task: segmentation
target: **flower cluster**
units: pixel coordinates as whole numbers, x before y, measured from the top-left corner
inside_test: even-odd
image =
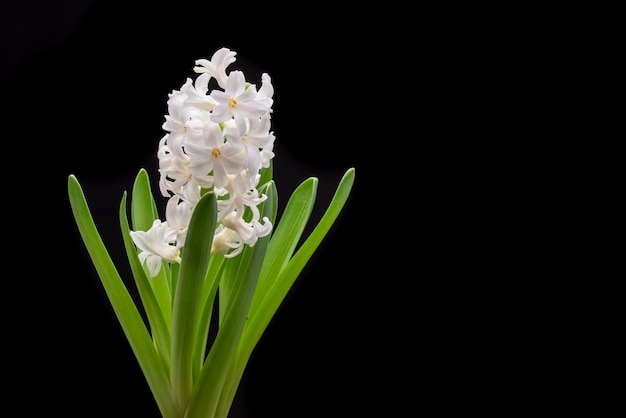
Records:
[[[237,69],[226,73],[227,67],[234,62],[236,53],[224,47],[215,52],[210,60],[197,59],[193,71],[199,74],[194,81],[189,77],[179,90],[172,91],[168,98],[168,113],[162,126],[166,133],[159,142],[157,154],[159,161],[159,186],[161,194],[169,199],[166,206],[165,221],[156,219],[148,231],[131,231],[132,240],[140,250],[139,258],[153,277],[159,273],[162,262],[179,263],[193,209],[205,191],[213,191],[217,199],[217,226],[213,240],[212,253],[232,257],[240,253],[245,245],[254,246],[258,238],[266,236],[273,230],[269,218],[260,219],[258,205],[268,197],[257,190],[261,169],[268,167],[273,156],[274,133],[270,130],[274,88],[268,74],[262,74],[260,88],[246,81],[243,73]]]

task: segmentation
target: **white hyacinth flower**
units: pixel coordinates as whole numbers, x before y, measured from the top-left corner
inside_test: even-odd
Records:
[[[227,81],[225,91],[213,90],[210,95],[218,103],[213,110],[211,118],[216,122],[225,122],[233,118],[238,126],[245,123],[246,118],[259,118],[269,111],[269,102],[265,96],[259,96],[254,85],[247,85],[244,75],[241,71],[234,71],[229,74]]]
[[[227,48],[222,48],[214,53],[210,61],[206,59],[199,59],[195,61],[197,66],[192,69],[198,73],[205,73],[216,79],[217,83],[221,88],[225,88],[227,79],[226,68],[235,61],[236,52],[232,51]]]
[[[165,132],[158,145],[157,156],[159,160],[159,189],[162,195],[169,198],[166,208],[164,222],[156,221],[148,232],[134,231],[130,234],[140,251],[140,261],[147,265],[151,276],[157,275],[162,261],[181,262],[180,251],[185,243],[187,230],[194,209],[203,191],[212,190],[217,198],[217,222],[212,252],[234,257],[242,251],[244,245],[253,246],[259,238],[268,235],[273,227],[267,218],[261,220],[259,206],[267,199],[256,188],[260,179],[260,170],[269,167],[272,158],[275,137],[270,128],[274,89],[268,74],[262,74],[260,88],[246,81],[243,71],[237,70],[227,73],[227,67],[235,61],[235,52],[223,47],[215,52],[210,60],[198,59],[193,69],[198,75],[195,79],[187,78],[180,89],[172,91],[168,96],[166,115],[162,127]],[[211,79],[215,80],[219,87],[211,90]],[[244,220],[244,213],[250,213]]]
[[[148,231],[130,231],[131,236],[135,244],[141,251],[138,256],[141,263],[146,265],[152,277],[156,276],[160,270],[162,260],[172,263],[179,263],[181,260],[180,255],[180,251],[176,246],[172,245],[171,236],[172,235],[166,222],[162,222],[157,218]]]

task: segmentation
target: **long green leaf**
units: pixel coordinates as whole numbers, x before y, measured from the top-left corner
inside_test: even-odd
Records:
[[[171,391],[168,376],[155,348],[152,340],[144,322],[134,302],[115,267],[96,227],[81,187],[75,175],[69,175],[68,180],[68,192],[71,208],[79,231],[113,309],[150,388],[157,404],[164,418],[178,418],[182,417]]]
[[[215,417],[226,418],[251,354],[270,321],[303,268],[328,232],[346,202],[354,181],[354,169],[350,169],[344,175],[327,210],[317,226],[290,262],[279,272],[275,272],[275,267],[281,263],[269,261],[269,249],[265,260],[274,266],[263,272],[271,272],[278,276],[270,291],[266,291],[263,298],[255,296],[255,302],[259,300],[263,302],[256,305],[257,309],[252,312],[252,306],[238,349],[236,358],[234,359],[221,395]],[[295,189],[285,211],[297,214],[299,210],[306,210],[315,196],[315,187],[309,189],[304,187]],[[284,213],[279,225],[275,228],[297,229],[300,222],[306,222],[307,215],[300,219]],[[277,253],[272,256],[280,258],[291,252],[292,244],[280,243],[274,243]],[[297,238],[286,234],[274,234],[271,241],[283,239],[287,241]],[[313,182],[309,186],[315,186],[317,182]],[[277,250],[282,247],[282,252]]]
[[[348,199],[354,182],[355,174],[355,168],[350,168],[343,176],[326,211],[312,232],[281,272],[259,307],[250,318],[245,331],[245,335],[242,339],[242,353],[250,352],[262,334],[293,284],[336,220]]]
[[[131,204],[131,210],[132,228],[136,231],[147,231],[158,217],[158,213],[155,201],[152,193],[148,175],[145,169],[141,168],[138,173],[133,184]],[[171,328],[171,303],[172,299],[170,290],[169,277],[169,266],[167,262],[162,262],[162,267],[158,275],[149,281],[167,324]]]
[[[174,298],[172,320],[172,348],[171,377],[174,394],[181,407],[185,408],[191,394],[194,379],[193,366],[193,358],[195,341],[197,336],[198,325],[202,311],[202,298],[204,283],[210,258],[210,252],[217,221],[217,206],[214,192],[207,192],[199,201],[195,207],[189,225]]]
[[[328,207],[321,219],[309,236],[281,272],[259,307],[254,313],[247,325],[245,336],[244,352],[251,351],[293,284],[336,220],[348,199],[355,177],[355,169],[351,168],[344,174]]]
[[[237,274],[240,270],[240,268],[247,268],[253,253],[248,247],[245,247],[241,254],[233,258],[228,258],[224,260],[223,271],[220,277],[218,292],[219,297],[218,312],[219,316],[218,321],[218,326],[220,326],[224,320],[227,312],[231,305],[236,295],[236,290],[240,282],[241,276]]]
[[[229,386],[227,379],[230,373],[231,364],[235,357],[240,338],[247,320],[250,304],[252,300],[269,241],[269,235],[259,239],[253,247],[246,247],[244,251],[250,253],[249,263],[240,263],[235,281],[240,284],[234,286],[234,296],[224,319],[221,324],[200,375],[195,384],[191,400],[184,418],[199,418],[216,417],[215,413],[218,407],[218,402],[224,386]],[[275,200],[270,197],[263,204],[261,210],[262,216],[269,216],[274,210],[272,204]],[[272,194],[273,189],[269,188],[268,194]]]
[[[219,288],[219,302],[220,324],[229,308],[235,292],[234,286],[239,283],[233,278],[241,277],[241,273],[247,269],[253,252],[244,249],[243,253],[236,257],[227,259],[225,263],[225,268]],[[263,208],[267,207],[267,211],[263,214],[273,223],[276,216],[277,206],[277,189],[274,181],[272,179],[262,186],[259,192],[267,196],[266,200],[263,204]],[[264,262],[259,279],[260,280],[263,271],[267,262],[269,254],[266,254]],[[258,282],[255,296],[258,291],[259,287],[262,283]],[[247,210],[245,216],[252,214]]]
[[[194,383],[200,373],[207,351],[207,345],[210,325],[214,307],[214,303],[223,269],[224,261],[224,255],[220,254],[214,254],[209,261],[209,266],[205,280],[202,297],[202,311],[198,326],[196,345],[194,351]]]
[[[256,311],[282,270],[293,254],[311,214],[315,201],[318,184],[318,178],[309,178],[300,184],[293,192],[274,231],[270,240],[249,313],[249,317],[254,317]],[[226,417],[230,408],[247,363],[247,359],[237,355],[229,372],[226,385],[219,401],[216,417],[222,416]],[[276,190],[273,196],[276,197]]]
[[[170,329],[155,295],[153,289],[139,260],[136,248],[130,235],[130,230],[126,213],[126,193],[124,193],[120,207],[119,214],[123,240],[129,262],[142,303],[151,328],[151,333],[159,354],[168,372],[169,370],[171,339]]]
[[[294,190],[272,235],[259,279],[249,315],[252,316],[282,270],[293,254],[311,214],[315,201],[318,183],[317,178],[310,178],[303,182]]]
[[[148,173],[145,169],[141,168],[135,178],[133,185],[131,199],[131,217],[132,225],[135,230],[147,231],[151,227],[154,220],[158,218],[158,212],[151,189]]]

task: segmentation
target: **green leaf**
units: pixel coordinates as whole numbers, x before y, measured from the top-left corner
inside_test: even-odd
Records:
[[[129,262],[142,303],[151,328],[152,337],[156,345],[159,354],[165,366],[167,371],[169,371],[171,339],[169,324],[157,300],[152,286],[138,257],[136,248],[130,234],[130,230],[126,213],[126,193],[124,193],[120,207],[119,214],[123,240]]]
[[[231,364],[235,357],[244,326],[247,320],[250,304],[252,300],[269,241],[269,235],[259,239],[253,247],[246,246],[244,253],[240,255],[250,262],[241,262],[236,273],[236,278],[232,279],[234,296],[217,333],[199,377],[195,384],[192,396],[186,412],[185,418],[197,418],[216,417],[215,413],[218,407],[218,402],[224,386],[229,386],[227,379],[230,374]],[[262,217],[269,216],[275,210],[272,206],[274,199],[270,197],[263,204],[261,209]],[[270,195],[273,189],[269,189]]]
[[[134,231],[146,231],[150,229],[155,219],[158,219],[158,213],[155,201],[152,193],[148,175],[145,169],[141,168],[135,179],[132,190],[131,211],[132,226]],[[169,277],[169,264],[162,261],[162,267],[158,275],[150,279],[150,285],[153,289],[157,301],[169,327],[171,327],[171,304],[172,298],[170,290]]]
[[[264,185],[273,179],[273,159],[271,159],[268,167],[261,169],[260,174],[260,178],[258,184],[260,185]]]
[[[279,306],[293,284],[336,220],[348,199],[354,182],[355,168],[350,168],[343,176],[327,209],[317,225],[306,240],[282,270],[256,311],[251,313],[251,318],[247,325],[245,339],[249,347],[246,351],[250,351],[263,332]]]
[[[147,231],[152,225],[154,220],[159,217],[155,201],[152,193],[148,175],[146,170],[142,168],[138,173],[133,184],[131,204],[131,214],[132,226],[134,230],[143,231]]]
[[[182,415],[172,394],[167,373],[154,345],[150,335],[134,302],[117,271],[109,255],[96,227],[81,187],[78,181],[74,175],[69,175],[68,180],[68,194],[72,210],[78,229],[99,277],[112,307],[135,356],[164,418],[180,418]]]
[[[173,303],[172,326],[172,348],[171,377],[174,394],[181,407],[185,408],[191,393],[194,378],[193,367],[194,349],[200,317],[202,313],[202,298],[204,283],[208,268],[211,247],[216,226],[217,212],[216,198],[214,192],[209,192],[202,196],[194,209],[189,225]]]
[[[317,178],[309,178],[298,186],[292,194],[278,223],[273,232],[261,272],[249,315],[254,316],[255,311],[293,254],[311,214],[315,201],[318,183]]]
[[[238,256],[231,258],[224,259],[223,271],[220,277],[219,287],[218,291],[219,295],[218,314],[219,314],[218,323],[220,327],[226,316],[226,313],[230,307],[235,297],[237,289],[240,283],[241,275],[238,275],[241,265],[245,269],[248,265],[253,252],[246,246]]]
[[[225,417],[231,404],[250,356],[263,333],[295,281],[336,220],[348,199],[354,182],[355,168],[350,168],[343,176],[327,209],[313,231],[291,259],[280,271],[276,279],[269,289],[265,291],[265,295],[253,311],[251,308],[239,345],[236,358],[231,369],[218,406],[218,413],[215,417]],[[293,244],[277,243],[275,248],[281,248],[288,253]],[[294,239],[288,235],[279,234],[271,239]],[[302,221],[287,221],[287,226],[291,222],[297,223]],[[309,203],[299,202],[306,207]],[[281,227],[282,219],[277,229]],[[278,264],[274,264],[271,270]]]
[[[355,178],[355,168],[350,168],[343,176],[327,209],[317,225],[306,240],[282,270],[256,311],[251,314],[251,318],[247,325],[245,336],[246,348],[243,352],[248,351],[255,345],[279,306],[293,284],[336,220],[348,199]]]
[[[210,325],[214,307],[214,303],[223,269],[225,259],[223,254],[214,254],[209,261],[209,266],[205,280],[201,301],[203,301],[202,310],[198,326],[196,345],[194,352],[194,383],[201,370],[207,351],[207,344]]]

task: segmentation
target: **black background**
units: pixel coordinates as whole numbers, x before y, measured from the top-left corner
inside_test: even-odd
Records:
[[[403,105],[390,93],[414,78],[398,79],[389,68],[405,73],[406,63],[389,46],[380,43],[384,34],[389,35],[387,12],[372,8],[342,15],[332,6],[314,2],[281,8],[259,3],[246,8],[239,4],[181,1],[166,4],[70,0],[21,2],[2,6],[2,57],[1,76],[5,203],[12,220],[5,225],[15,237],[5,266],[11,279],[4,292],[8,317],[6,333],[9,361],[19,366],[10,386],[23,409],[73,416],[159,417],[155,403],[110,306],[76,229],[67,198],[67,176],[74,173],[82,185],[98,228],[122,274],[126,271],[116,216],[123,191],[129,191],[138,168],[146,168],[154,183],[157,176],[156,150],[166,109],[167,94],[191,76],[195,58],[209,58],[215,50],[225,46],[237,52],[236,66],[245,70],[247,80],[260,82],[261,72],[270,74],[275,89],[273,127],[276,137],[275,173],[281,205],[299,183],[311,176],[319,177],[318,202],[312,218],[319,218],[345,170],[356,167],[356,184],[344,212],[289,294],[253,354],[233,407],[232,418],[319,416],[356,416],[365,412],[385,417],[405,402],[423,402],[424,385],[419,390],[412,364],[421,352],[433,352],[415,337],[429,328],[414,322],[421,304],[405,298],[417,274],[399,263],[400,255],[416,250],[406,246],[406,235],[419,234],[413,199],[396,198],[398,179],[417,175],[416,166],[407,168],[399,162],[409,149],[400,139],[413,132],[401,127],[411,121],[397,112]],[[431,367],[430,360],[422,364],[421,376]]]

